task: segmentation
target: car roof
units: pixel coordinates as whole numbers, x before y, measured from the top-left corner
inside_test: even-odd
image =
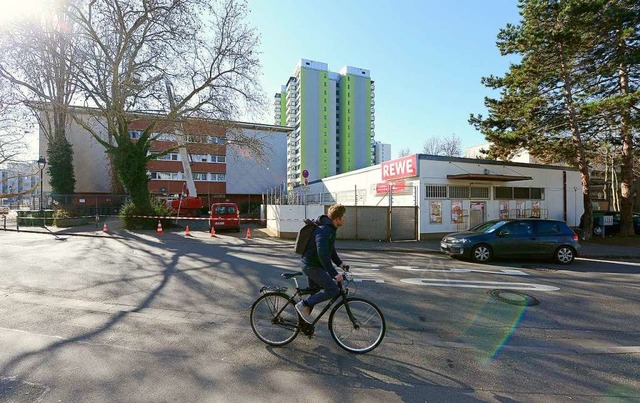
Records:
[[[524,217],[522,218],[514,218],[496,219],[485,221],[488,222],[503,222],[503,221],[507,222],[518,221],[544,221],[559,222],[563,222],[564,224],[564,221],[557,219],[540,218],[532,217]]]

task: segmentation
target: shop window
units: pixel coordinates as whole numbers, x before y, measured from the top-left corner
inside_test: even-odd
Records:
[[[469,199],[470,197],[470,187],[468,186],[449,186],[449,197],[453,199]]]
[[[529,199],[530,197],[530,190],[529,188],[519,187],[514,187],[513,190],[513,194],[515,199]]]
[[[513,188],[511,187],[500,187],[496,186],[495,188],[494,186],[494,198],[497,199],[505,199],[510,200],[508,199],[513,199]]]
[[[470,187],[470,198],[475,199],[489,199],[489,187]]]
[[[426,194],[426,198],[430,199],[439,198],[447,198],[447,186],[445,185],[426,185],[426,189],[425,194]]]

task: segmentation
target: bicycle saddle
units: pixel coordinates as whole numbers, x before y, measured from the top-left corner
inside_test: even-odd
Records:
[[[301,272],[296,272],[294,273],[283,273],[282,272],[281,277],[285,279],[289,279],[294,277],[297,276],[305,274]]]

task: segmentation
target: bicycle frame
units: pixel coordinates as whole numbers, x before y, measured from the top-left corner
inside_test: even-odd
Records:
[[[341,282],[338,284],[340,292],[329,301],[312,323],[307,323],[303,321],[296,327],[302,328],[305,326],[314,326],[334,304],[341,297],[344,302],[349,318],[356,328],[360,328],[359,327],[354,318],[348,305],[347,298],[348,289],[344,287]],[[296,297],[302,299],[303,292],[300,288],[296,278],[295,277],[304,273],[299,272],[294,274],[289,278],[294,280],[295,286],[295,293],[289,297],[288,301],[295,306]],[[277,319],[287,306],[285,304],[275,316]]]

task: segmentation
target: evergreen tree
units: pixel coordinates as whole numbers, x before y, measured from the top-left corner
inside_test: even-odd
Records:
[[[621,235],[634,235],[632,216],[633,206],[634,152],[634,145],[638,144],[638,131],[640,123],[640,4],[635,0],[597,0],[582,3],[579,11],[584,16],[582,30],[589,34],[589,46],[585,51],[585,65],[591,78],[588,97],[590,101],[584,109],[585,117],[593,121],[597,121],[606,137],[605,141],[616,148],[619,153],[620,179],[620,189]]]
[[[544,161],[566,161],[577,167],[580,173],[585,214],[583,236],[590,237],[592,229],[592,212],[588,158],[595,143],[596,128],[589,119],[583,117],[582,109],[588,101],[589,76],[583,55],[590,38],[581,28],[584,10],[580,1],[521,0],[519,6],[522,19],[520,25],[509,25],[499,32],[497,45],[503,55],[521,55],[521,62],[512,65],[504,77],[492,77],[482,78],[486,86],[500,90],[500,99],[485,98],[485,102],[490,116],[472,115],[469,122],[480,130],[493,145],[490,150],[490,157],[508,158],[523,148],[527,148],[532,155]]]

